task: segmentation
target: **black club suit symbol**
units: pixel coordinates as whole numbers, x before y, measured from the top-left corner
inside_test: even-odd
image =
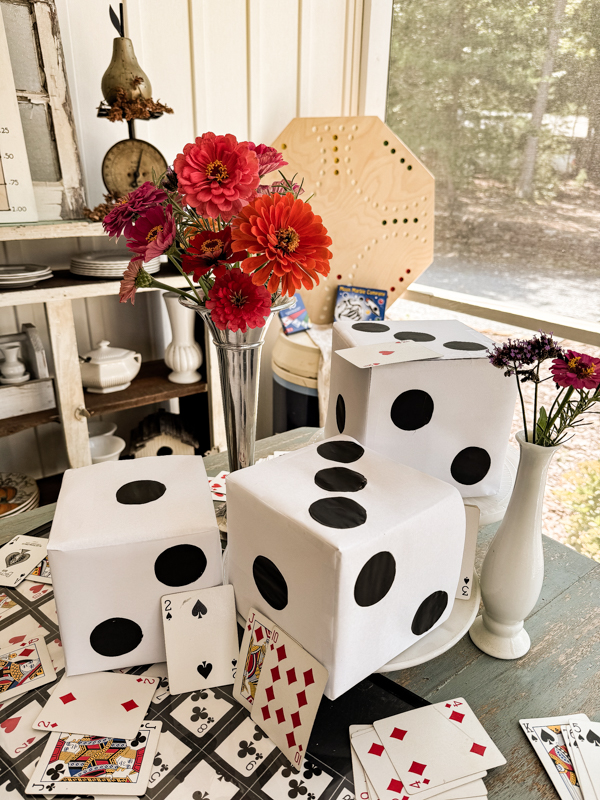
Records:
[[[153,762],[153,766],[157,767],[161,765],[163,763],[162,760],[161,753],[157,752]]]
[[[208,792],[195,791],[192,795],[193,800],[209,800],[209,797]]]
[[[190,718],[192,722],[196,722],[200,720],[200,719],[205,720],[209,717],[205,707],[201,708],[197,706],[192,709],[192,714],[191,718]],[[212,718],[209,718],[208,721],[212,723]]]
[[[300,771],[296,769],[290,765],[287,765],[287,766],[283,768],[281,773],[283,778],[288,778],[292,776],[293,775],[298,775]]]
[[[303,773],[303,777],[308,780],[312,779],[314,777],[322,775],[322,769],[315,764],[307,761],[305,764],[305,770]]]
[[[232,778],[225,774],[221,772],[217,771],[218,781],[232,782]]]
[[[259,726],[255,725],[255,732],[253,735],[253,740],[257,742],[262,740],[263,738],[267,738],[267,735],[261,730]]]
[[[195,702],[196,702],[201,699],[204,700],[208,698],[208,693],[205,691],[200,690],[195,692],[191,695],[191,700]]]
[[[62,775],[64,771],[64,764],[58,764],[53,767],[50,767],[47,771],[47,776],[53,781],[57,781]]]
[[[294,779],[289,781],[290,790],[288,792],[288,796],[293,800],[299,796],[306,795],[308,791],[307,787],[303,785],[305,781],[298,781]]]
[[[131,743],[131,747],[135,748],[142,744],[146,741],[147,737],[142,735],[139,731],[135,738]]]
[[[253,744],[243,740],[239,742],[238,758],[244,758],[248,756],[256,754],[256,749]]]

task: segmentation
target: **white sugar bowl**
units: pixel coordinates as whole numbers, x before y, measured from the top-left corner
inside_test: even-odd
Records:
[[[109,393],[119,391],[127,388],[138,373],[140,369],[142,358],[140,354],[133,351],[109,346],[109,341],[104,340],[99,342],[96,349],[89,352],[82,357],[80,366],[83,386],[92,393]]]

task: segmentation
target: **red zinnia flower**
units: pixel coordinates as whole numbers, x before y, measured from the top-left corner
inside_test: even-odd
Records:
[[[242,269],[247,273],[252,273],[252,281],[258,285],[266,284],[269,292],[274,293],[281,286],[282,293],[291,296],[303,286],[308,289],[319,283],[319,274],[326,275],[330,272],[329,259],[333,256],[327,248],[332,243],[322,222],[321,217],[314,214],[309,204],[300,199],[296,199],[291,192],[283,196],[277,194],[260,196],[242,210],[232,223],[232,248],[234,253],[245,250],[250,255],[242,261]]]
[[[134,305],[137,286],[136,285],[136,279],[142,267],[143,262],[141,258],[133,258],[130,262],[123,275],[123,278],[120,284],[119,298],[121,303],[126,303],[130,298],[132,305]]]
[[[259,164],[259,176],[261,177],[275,170],[280,169],[289,163],[284,161],[282,156],[277,149],[263,144],[256,145],[252,142],[248,142],[249,149],[256,153]]]
[[[176,228],[172,213],[172,205],[167,205],[166,207],[156,206],[145,211],[143,215],[138,218],[131,230],[127,245],[130,250],[139,254],[147,262],[165,252],[175,240]]]
[[[184,197],[187,204],[195,208],[200,215],[216,219],[219,215],[225,221],[230,220],[254,195],[254,191],[259,182],[259,164],[256,154],[250,148],[247,142],[238,143],[236,137],[231,134],[223,136],[208,132],[185,146],[183,154],[178,154],[174,162],[174,169],[177,174],[179,191]]]
[[[123,234],[130,237],[135,219],[149,209],[159,205],[167,200],[167,195],[162,189],[158,189],[150,182],[146,182],[120,200],[116,206],[107,214],[103,221],[104,230],[112,237],[117,237]]]
[[[596,389],[600,384],[600,359],[568,349],[564,354],[564,359],[554,359],[550,369],[556,384],[563,387],[573,387],[577,389]]]
[[[188,248],[182,257],[182,267],[185,272],[194,274],[194,280],[198,281],[199,277],[204,275],[221,263],[226,262],[230,263],[240,260],[241,256],[233,254],[231,246],[231,229],[227,227],[220,231],[203,231],[190,239]]]
[[[214,270],[215,282],[208,294],[209,298],[206,302],[206,308],[211,309],[211,317],[216,326],[221,330],[229,329],[235,332],[239,330],[244,334],[248,328],[262,327],[271,310],[271,295],[264,286],[256,286],[250,277],[244,274],[241,269],[237,268],[228,269],[221,265]]]

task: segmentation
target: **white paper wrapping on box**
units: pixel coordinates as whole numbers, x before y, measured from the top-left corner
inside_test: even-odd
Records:
[[[465,512],[460,493],[450,485],[363,448],[347,436],[338,437],[228,475],[228,579],[234,586],[238,611],[244,618],[253,606],[299,641],[331,673],[325,694],[333,700],[444,621],[451,612],[460,571],[465,537]],[[352,527],[334,528],[314,518],[334,512],[339,499],[354,501],[360,508],[350,507],[348,521],[366,516],[366,520]],[[364,454],[352,462],[324,458],[336,443],[349,444]],[[360,484],[361,475],[367,485],[353,492],[319,488],[326,481]]]
[[[451,483],[466,497],[493,495],[499,491],[516,399],[516,384],[488,362],[488,350],[494,343],[484,335],[455,320],[439,321],[385,321],[381,323],[363,323],[341,322],[334,324],[330,396],[324,436],[330,437],[342,432],[354,437],[363,444],[395,460]],[[378,366],[360,370],[338,354],[338,350],[370,344],[384,344],[400,340],[415,341],[438,353],[439,359]]]
[[[219,534],[202,457],[194,456],[168,456],[108,462],[65,472],[49,539],[48,551],[67,673],[71,675],[165,661],[165,652],[159,597],[170,593],[214,586],[222,583],[221,551]]]

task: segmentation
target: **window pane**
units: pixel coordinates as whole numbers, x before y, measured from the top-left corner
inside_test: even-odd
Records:
[[[48,110],[46,105],[42,103],[35,104],[19,101],[19,108],[31,174],[32,181],[60,181],[61,175],[55,143],[52,134],[52,128]]]
[[[599,319],[600,184],[600,0],[539,0],[535,3],[510,0],[394,0],[387,123],[436,175],[436,258],[420,282],[462,292],[529,305],[582,319]]]
[[[1,5],[2,16],[4,21],[15,84],[17,91],[40,93],[44,91],[43,74],[40,68],[38,52],[29,4],[18,4],[2,0]]]

